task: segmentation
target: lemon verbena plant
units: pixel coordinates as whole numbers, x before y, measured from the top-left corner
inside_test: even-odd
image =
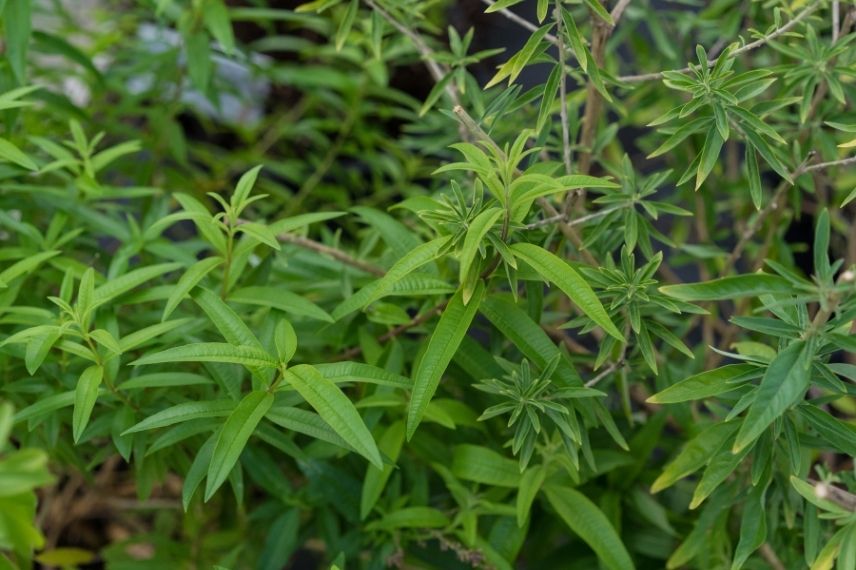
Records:
[[[647,0],[316,0],[306,3],[269,0],[0,0],[0,568],[494,568],[731,568],[856,569],[856,167],[856,5],[846,0],[721,0],[664,4]]]

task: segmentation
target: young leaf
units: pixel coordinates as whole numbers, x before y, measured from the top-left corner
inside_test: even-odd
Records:
[[[547,281],[554,284],[566,294],[581,310],[607,333],[620,341],[624,342],[624,336],[614,325],[600,301],[590,286],[570,265],[553,254],[533,244],[525,243],[518,243],[511,246],[512,251],[517,258],[526,263]]]
[[[0,137],[0,159],[8,161],[23,167],[29,170],[34,171],[38,170],[38,166],[28,155],[23,152],[15,145],[7,139]]]
[[[219,42],[226,54],[232,54],[235,49],[235,41],[229,16],[224,0],[206,0],[202,10],[205,24],[212,36]]]
[[[312,406],[330,427],[360,454],[381,470],[383,465],[378,449],[372,436],[353,404],[335,384],[320,374],[316,368],[303,364],[287,369],[285,376],[290,385]]]
[[[656,493],[670,486],[679,480],[691,474],[706,464],[712,457],[715,451],[721,447],[726,440],[732,436],[739,426],[737,422],[716,423],[705,429],[684,445],[683,449],[666,467],[651,486],[651,492]]]
[[[187,402],[173,406],[152,415],[124,431],[123,435],[164,427],[193,420],[228,416],[235,407],[236,403],[231,400],[212,400],[214,401]]]
[[[274,395],[265,391],[256,391],[249,394],[242,399],[230,414],[220,432],[211,457],[207,475],[205,498],[206,503],[224,482],[235,465],[247,442],[258,424],[271,407],[274,401]]]
[[[737,453],[754,442],[769,425],[795,403],[805,392],[809,383],[810,370],[807,363],[811,357],[803,340],[793,342],[779,353],[768,367],[762,379],[754,401],[750,407],[734,443],[733,452]]]
[[[462,290],[453,296],[443,313],[430,338],[426,349],[418,363],[413,375],[414,380],[407,419],[407,440],[411,439],[423,416],[438,386],[443,373],[456,352],[478,309],[484,290],[483,282],[478,284],[468,305],[464,305]]]

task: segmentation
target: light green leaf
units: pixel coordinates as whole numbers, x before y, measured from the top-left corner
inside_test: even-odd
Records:
[[[747,166],[747,174],[751,199],[756,210],[760,210],[762,202],[762,190],[760,174],[758,165],[756,152],[754,148],[747,144],[745,152],[745,162]]]
[[[611,16],[604,6],[600,2],[599,0],[584,0],[584,2],[602,21],[610,26],[614,26],[614,22]]]
[[[450,236],[444,236],[433,240],[417,247],[399,260],[391,267],[384,277],[370,283],[336,307],[332,314],[334,319],[338,320],[356,310],[361,309],[391,292],[396,282],[425,264],[437,258],[452,238]]]
[[[311,405],[331,428],[359,453],[380,469],[384,466],[376,445],[368,429],[353,404],[335,384],[326,378],[316,369],[309,365],[303,364],[288,369],[285,375],[286,379],[305,400]]]
[[[724,366],[713,370],[705,371],[682,380],[647,399],[648,402],[658,404],[667,404],[708,398],[737,389],[742,385],[728,382],[733,379],[760,370],[756,366],[745,364],[734,364]]]
[[[77,443],[87,425],[97,399],[99,387],[103,378],[104,370],[101,366],[94,365],[89,367],[80,375],[75,392],[74,407],[72,422],[73,440]]]
[[[521,476],[517,461],[505,457],[490,448],[468,444],[455,446],[454,450],[451,470],[456,477],[469,481],[501,487],[516,487],[520,484]]]
[[[280,250],[281,248],[276,236],[270,229],[269,227],[259,223],[251,222],[246,222],[241,224],[237,228],[238,231],[246,234],[258,241],[276,250]]]
[[[801,398],[808,386],[810,373],[807,363],[811,356],[806,349],[806,343],[802,340],[793,342],[779,353],[777,357],[770,363],[762,379],[755,398],[744,420],[733,447],[733,452],[737,453],[755,441],[768,426]]]
[[[336,50],[341,51],[356,18],[359,6],[359,0],[351,0],[347,8],[344,16],[336,32],[335,40]]]
[[[281,287],[261,286],[250,286],[235,291],[229,294],[229,300],[234,302],[271,307],[296,316],[303,316],[326,322],[334,322],[332,317],[325,311],[312,302]]]
[[[470,224],[465,235],[464,241],[459,253],[459,281],[461,284],[465,283],[467,275],[483,242],[485,236],[491,229],[502,214],[504,210],[498,207],[493,207],[485,210],[475,217]],[[464,299],[465,305],[469,300],[468,298]]]
[[[154,414],[121,433],[124,435],[168,426],[193,420],[228,416],[236,406],[236,402],[232,400],[211,400],[213,401],[187,402],[178,404]]]
[[[615,529],[600,509],[585,496],[576,490],[567,487],[549,486],[545,488],[548,501],[571,530],[590,546],[594,550],[603,566],[611,570],[633,570],[635,567],[631,558]]]
[[[23,167],[29,170],[34,171],[38,170],[38,165],[27,155],[23,152],[15,145],[7,139],[0,137],[0,159],[8,161]]]
[[[134,270],[126,274],[107,281],[102,285],[96,288],[93,294],[93,309],[111,301],[117,297],[143,284],[168,272],[178,269],[181,265],[177,263],[166,263],[162,264],[158,264]]]
[[[761,273],[754,273],[720,278],[705,282],[671,285],[660,287],[660,292],[672,297],[685,301],[710,301],[735,299],[745,297],[756,297],[766,294],[796,294],[793,284],[779,276]]]
[[[223,262],[223,258],[216,256],[203,259],[195,263],[184,272],[173,289],[166,303],[162,316],[162,320],[165,321],[180,303],[205,276]]]
[[[553,254],[536,245],[527,243],[518,243],[511,246],[512,251],[517,258],[526,263],[547,281],[554,284],[566,294],[581,310],[607,333],[622,342],[626,341],[624,335],[615,327],[603,306],[591,287],[569,264]]]
[[[447,526],[450,522],[447,516],[440,511],[430,507],[423,507],[417,506],[397,509],[384,516],[381,520],[373,522],[365,526],[367,531],[382,530],[390,530],[402,528],[415,528],[419,529],[440,528]]]
[[[419,424],[431,399],[436,391],[441,378],[467,331],[476,313],[484,291],[484,284],[479,282],[468,305],[464,305],[462,290],[455,294],[448,304],[430,338],[426,349],[416,366],[413,376],[414,380],[407,420],[407,439],[410,440]]]
[[[208,469],[205,496],[206,502],[226,480],[239,458],[247,442],[261,420],[271,407],[274,401],[274,394],[264,391],[255,391],[244,397],[231,413],[220,431],[212,455]]]
[[[549,24],[538,28],[529,38],[521,50],[499,67],[497,72],[491,80],[483,87],[486,89],[498,84],[506,78],[508,78],[508,84],[511,85],[529,62],[539,51],[543,51],[542,40],[553,25]]]
[[[227,342],[236,345],[242,345],[255,348],[263,351],[263,346],[255,335],[234,310],[230,307],[217,295],[206,289],[202,289],[194,295],[194,299],[203,310]]]
[[[543,484],[546,477],[546,467],[539,465],[528,469],[522,474],[519,484],[516,502],[516,515],[518,527],[523,528],[529,516],[532,504]]]
[[[235,42],[231,24],[226,6],[223,0],[206,0],[202,9],[204,23],[213,37],[219,42],[223,49],[228,54],[233,54],[235,47]]]
[[[277,360],[263,350],[248,346],[237,346],[226,343],[197,343],[172,348],[153,354],[146,355],[130,363],[133,366],[167,363],[190,362],[216,362],[240,364],[248,367],[269,368],[278,368]]]
[[[705,465],[728,438],[732,436],[738,427],[738,422],[726,422],[714,424],[702,431],[686,443],[677,456],[666,466],[661,474],[654,482],[651,487],[651,492],[656,493],[670,486],[679,480],[691,474]]]

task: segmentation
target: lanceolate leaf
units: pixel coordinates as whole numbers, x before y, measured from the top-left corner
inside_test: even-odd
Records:
[[[691,474],[706,464],[712,457],[714,453],[737,430],[738,422],[717,423],[702,431],[687,443],[676,457],[665,468],[662,473],[654,482],[651,487],[651,492],[656,493],[670,486],[680,479]]]
[[[441,378],[468,329],[478,309],[484,290],[484,284],[479,284],[474,292],[469,304],[464,305],[462,290],[455,294],[448,304],[430,338],[426,349],[418,363],[413,375],[413,386],[407,419],[407,438],[410,439],[421,421],[426,409],[438,387]]]
[[[711,397],[737,389],[742,384],[729,382],[734,379],[749,375],[759,368],[748,364],[734,364],[697,374],[689,377],[648,398],[648,402],[659,404],[675,403]]]
[[[385,464],[381,470],[373,465],[368,465],[362,488],[360,507],[360,519],[365,519],[368,515],[381,495],[386,484],[393,471],[404,441],[404,422],[398,421],[391,425],[378,440],[379,450],[393,463]]]
[[[515,256],[529,265],[547,281],[554,284],[566,294],[584,313],[609,334],[624,343],[624,336],[614,325],[600,301],[588,283],[568,264],[553,254],[535,245],[526,243],[520,243],[510,246]]]
[[[188,402],[176,405],[154,414],[124,431],[122,435],[168,426],[197,419],[228,416],[235,407],[236,403],[231,400],[214,400],[199,402]]]
[[[339,436],[378,468],[382,468],[383,464],[376,444],[352,402],[346,397],[338,387],[310,365],[298,365],[287,370],[286,379],[304,399],[308,402]]]
[[[181,277],[171,293],[163,311],[162,320],[166,320],[180,303],[201,280],[211,271],[222,263],[223,259],[218,256],[214,256],[199,261],[189,268]]]
[[[572,531],[576,534],[594,550],[603,566],[611,570],[632,570],[636,567],[615,529],[601,510],[584,495],[577,491],[567,487],[549,486],[545,489],[547,499],[551,506]]]
[[[168,349],[154,354],[147,355],[131,363],[132,366],[167,363],[190,362],[216,362],[240,364],[250,367],[269,368],[275,368],[279,365],[275,358],[263,350],[248,346],[236,346],[225,343],[198,343]]]
[[[209,465],[206,485],[205,500],[207,501],[225,481],[238,459],[244,447],[258,424],[271,407],[274,401],[274,395],[265,391],[255,391],[244,397],[231,413],[220,431]]]
[[[810,371],[807,361],[812,357],[807,352],[806,342],[796,341],[781,351],[768,367],[763,377],[756,396],[743,422],[734,444],[734,453],[738,452],[755,441],[772,422],[798,401],[808,387]]]
[[[744,297],[755,297],[765,294],[793,294],[797,292],[792,284],[780,276],[759,273],[754,274],[725,277],[705,282],[663,286],[659,290],[669,296],[685,301],[710,301],[734,299]]]
[[[98,395],[98,390],[104,374],[104,370],[101,366],[95,365],[88,368],[82,373],[78,381],[75,393],[73,420],[73,438],[76,444],[80,438],[89,421],[91,415]]]

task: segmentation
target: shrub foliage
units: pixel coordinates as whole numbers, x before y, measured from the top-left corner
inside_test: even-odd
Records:
[[[0,497],[0,567],[73,566],[101,561],[111,568],[282,568],[290,564],[340,568],[791,568],[856,569],[856,426],[856,336],[856,224],[853,220],[856,74],[853,3],[826,0],[749,2],[549,1],[317,0],[290,8],[273,1],[151,0],[94,3],[86,12],[76,3],[0,0],[4,45],[0,65]]]

